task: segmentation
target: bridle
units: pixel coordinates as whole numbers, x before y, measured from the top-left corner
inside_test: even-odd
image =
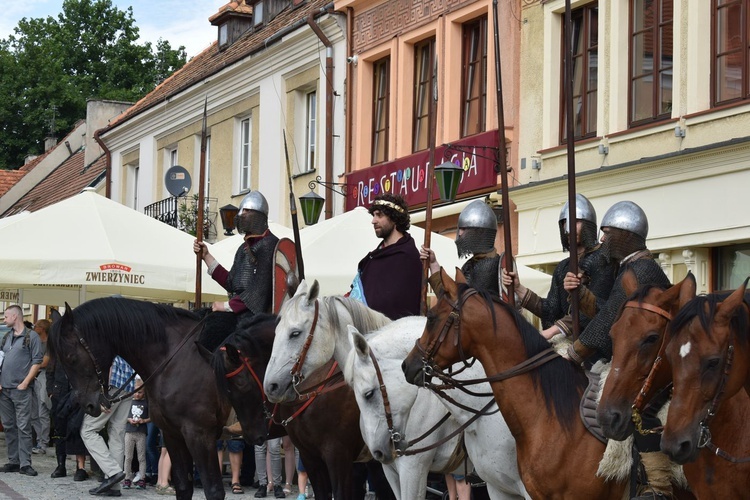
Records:
[[[250,374],[256,383],[260,391],[262,402],[265,408],[267,400],[261,380],[252,366],[248,357],[244,356],[238,348],[237,352],[240,357],[241,363],[236,369],[229,373],[225,374],[225,379],[230,379],[240,374],[246,369]],[[226,345],[219,348],[221,350],[226,352]]]
[[[304,376],[301,370],[312,342],[319,318],[319,302],[317,298],[314,303],[314,314],[313,319],[307,338],[290,371],[292,381],[292,385],[295,391],[299,395],[297,388],[304,379]]]
[[[628,301],[623,308],[629,308],[650,311],[666,319],[666,323],[662,333],[662,340],[656,357],[646,378],[631,407],[632,418],[635,428],[641,435],[655,434],[659,434],[664,430],[662,426],[651,429],[644,429],[642,423],[642,418],[641,414],[646,404],[646,399],[651,389],[655,376],[663,362],[667,343],[667,329],[669,324],[672,320],[672,315],[667,311],[657,306],[651,304],[635,301]]]

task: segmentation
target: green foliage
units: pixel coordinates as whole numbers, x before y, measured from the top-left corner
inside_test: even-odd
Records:
[[[49,132],[54,110],[55,126],[58,136],[68,132],[77,121],[84,118],[87,99],[101,99],[136,102],[187,61],[184,46],[173,50],[168,41],[159,40],[154,48],[150,42],[137,44],[139,33],[131,7],[122,12],[108,0],[65,0],[58,18],[22,19],[7,40],[0,40],[0,168],[9,169],[21,166],[26,155],[43,153],[43,140]]]

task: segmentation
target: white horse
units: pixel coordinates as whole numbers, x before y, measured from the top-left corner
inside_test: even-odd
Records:
[[[333,357],[343,366],[352,348],[347,325],[353,325],[362,331],[371,331],[388,323],[388,318],[371,310],[356,300],[339,297],[330,297],[319,299],[317,283],[309,287],[303,280],[294,297],[285,303],[281,310],[271,357],[265,376],[264,388],[270,401],[291,401],[297,396],[295,382],[306,377]],[[394,352],[401,352],[401,359],[408,353],[423,330],[425,319],[417,317],[399,320],[394,328],[394,334],[387,337]],[[491,465],[497,470],[492,474],[484,473],[483,478],[499,475],[504,476],[504,483],[510,491],[518,491],[519,478],[516,463],[515,444],[511,437],[508,459],[496,463],[483,456],[477,455],[481,450],[476,448],[477,460]],[[504,450],[508,450],[508,446],[501,445],[495,436],[508,435],[507,428],[500,417],[506,434],[493,429],[493,434],[477,434],[485,445],[490,442]],[[386,475],[393,486],[401,482],[394,477],[393,470],[386,467]],[[473,401],[474,407],[481,408],[485,403]],[[403,327],[408,321],[415,321],[412,327]],[[439,415],[443,415],[445,410],[441,408]],[[498,487],[499,492],[507,488]]]
[[[349,327],[353,348],[344,367],[345,378],[354,391],[360,410],[360,425],[363,437],[375,458],[387,464],[394,460],[391,433],[386,424],[383,396],[375,367],[370,355],[371,351],[377,360],[393,417],[392,425],[395,431],[402,433],[406,442],[422,434],[422,429],[428,429],[449,410],[451,417],[443,426],[445,435],[469,421],[474,414],[439,397],[431,391],[418,388],[405,380],[400,366],[406,353],[395,347],[388,332],[393,326],[389,325],[367,339],[353,327]],[[488,410],[496,412],[478,418],[465,429],[464,436],[466,450],[478,473],[486,482],[491,499],[512,499],[529,498],[520,478],[517,466],[515,442],[495,404]],[[492,399],[489,383],[473,386],[471,391],[491,394],[486,398],[477,397],[458,390],[448,390],[448,395],[460,404],[479,411]],[[479,363],[454,377],[460,379],[484,378],[486,374]],[[408,461],[412,456],[403,456],[395,459],[398,471],[407,472],[415,467]],[[419,332],[424,328],[425,318],[419,318],[418,326]],[[412,399],[417,399],[411,408],[404,408]],[[421,442],[414,446],[422,447],[426,444]]]

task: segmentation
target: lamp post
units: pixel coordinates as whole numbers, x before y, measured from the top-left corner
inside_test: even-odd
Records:
[[[232,236],[235,228],[235,217],[237,216],[239,209],[235,206],[231,204],[227,204],[219,209],[221,219],[224,230],[224,234],[227,236]]]
[[[299,197],[300,205],[304,221],[307,226],[313,225],[317,223],[321,214],[325,200],[326,199],[316,193],[312,190],[308,193]]]

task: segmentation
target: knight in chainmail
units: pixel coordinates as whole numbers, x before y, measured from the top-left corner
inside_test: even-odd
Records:
[[[468,283],[474,288],[500,296],[499,269],[501,265],[502,256],[497,253],[495,246],[495,241],[497,230],[497,218],[489,205],[482,200],[474,200],[461,211],[458,220],[458,228],[455,242],[459,257],[472,256],[469,260],[464,263],[461,270]],[[443,286],[440,277],[440,266],[433,251],[423,246],[420,251],[420,256],[424,261],[429,259],[430,271],[429,283],[438,296],[443,293]]]
[[[243,198],[235,222],[238,232],[245,235],[243,244],[237,249],[231,269],[227,271],[210,253],[204,242],[194,241],[194,251],[201,256],[208,267],[208,271],[212,278],[228,291],[228,302],[214,302],[212,310],[254,315],[261,313],[270,313],[272,306],[273,270],[276,246],[279,240],[268,228],[268,204],[264,196],[259,191],[252,191]]]
[[[619,271],[607,301],[569,349],[568,355],[571,360],[580,364],[597,358],[612,359],[612,343],[609,332],[621,308],[627,299],[622,283],[623,272],[628,269],[634,272],[640,285],[657,285],[665,288],[670,286],[669,280],[646,246],[648,227],[647,217],[641,208],[633,202],[623,201],[612,206],[602,219],[602,251],[609,260],[619,265]],[[672,498],[670,465],[668,457],[660,451],[660,434],[642,435],[636,432],[634,437],[635,446],[638,450],[646,477],[636,499]],[[583,304],[585,295],[590,293],[575,274],[568,273],[565,278],[565,288],[571,293],[578,288]],[[643,414],[643,427],[648,429],[661,425],[656,416]]]
[[[582,331],[587,325],[605,303],[613,286],[616,266],[610,262],[598,242],[597,233],[597,219],[594,207],[584,195],[576,194],[576,205],[578,265],[586,287],[586,303],[579,310],[579,324]],[[564,288],[564,278],[569,269],[570,257],[559,262],[553,273],[550,288],[546,298],[539,297],[536,293],[522,285],[516,272],[506,273],[503,269],[503,282],[507,287],[513,279],[515,291],[520,298],[522,306],[541,319],[543,328],[542,335],[549,339],[560,332],[570,336],[574,333],[568,293]],[[569,217],[569,206],[567,201],[559,214],[559,226],[562,247],[564,251],[570,252]]]

